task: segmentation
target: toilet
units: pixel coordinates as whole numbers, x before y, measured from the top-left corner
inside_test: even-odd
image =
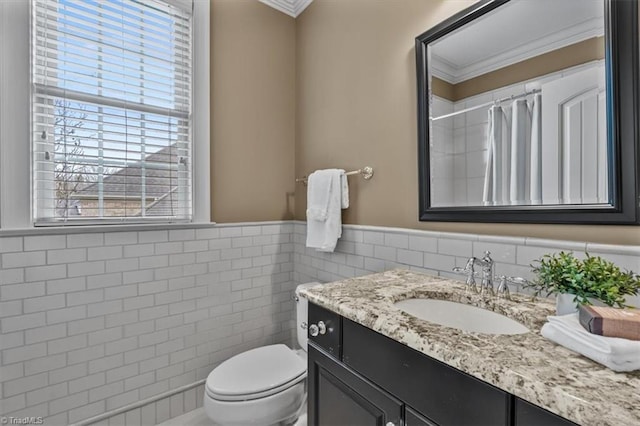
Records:
[[[217,366],[207,377],[204,395],[204,408],[207,415],[216,425],[230,426],[294,424],[306,403],[307,351],[307,332],[306,328],[308,305],[308,300],[300,295],[300,290],[320,283],[314,282],[296,286],[296,321],[297,339],[301,349],[296,351],[283,344],[277,344],[260,347],[235,355]]]

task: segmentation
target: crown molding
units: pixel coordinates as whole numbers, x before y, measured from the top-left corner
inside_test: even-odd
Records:
[[[602,36],[604,32],[603,20],[599,19],[593,19],[570,27],[522,45],[503,53],[496,55],[491,55],[485,60],[460,68],[436,54],[432,53],[432,74],[437,77],[452,84],[456,84],[487,73],[531,58],[561,48],[595,37]]]
[[[306,8],[313,0],[258,0],[262,3],[274,8],[279,11],[284,13],[294,18],[301,14]]]

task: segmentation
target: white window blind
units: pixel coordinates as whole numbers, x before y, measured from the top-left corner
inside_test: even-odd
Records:
[[[191,220],[191,145],[192,43],[191,12],[159,0],[33,0],[32,17],[32,118],[34,215],[36,224],[56,224],[160,220]]]

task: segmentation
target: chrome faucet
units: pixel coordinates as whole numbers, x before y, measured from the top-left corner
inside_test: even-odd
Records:
[[[485,251],[482,259],[476,259],[474,262],[481,266],[482,270],[482,278],[480,290],[480,293],[488,293],[492,296],[494,293],[494,287],[493,283],[494,277],[494,267],[495,265],[493,260],[490,256],[490,251]]]
[[[460,274],[466,274],[466,278],[465,283],[466,287],[472,290],[476,291],[477,289],[475,278],[476,274],[475,269],[476,258],[471,256],[468,260],[464,268],[456,267],[453,268],[453,271]]]
[[[482,268],[481,277],[481,283],[479,289],[479,293],[488,293],[493,295],[494,263],[489,251],[485,251],[483,258],[479,259],[475,257],[470,257],[467,262],[464,268],[457,267],[452,269],[455,273],[465,273],[467,277],[466,280],[466,286],[474,290],[477,290],[475,279],[476,274],[475,269],[476,264]]]
[[[468,260],[468,261],[465,267],[465,270],[467,273],[466,285],[472,289],[476,289],[475,272],[475,258],[473,257]]]
[[[520,285],[524,285],[529,284],[527,280],[521,277],[510,277],[502,275],[498,278],[500,278],[500,283],[497,289],[497,296],[509,300],[511,300],[508,284],[509,283]]]
[[[508,300],[510,299],[510,293],[509,288],[507,283],[509,278],[503,275],[499,277],[500,279],[500,283],[496,291],[498,297],[504,298]]]
[[[467,275],[465,283],[468,288],[480,293],[507,299],[510,299],[510,293],[508,283],[523,284],[527,282],[525,279],[519,277],[495,276],[495,262],[491,257],[489,251],[485,251],[483,258],[479,259],[475,257],[470,257],[467,262],[464,268],[457,267],[453,268],[454,272]],[[476,264],[481,267],[481,282],[478,288],[475,278],[476,276],[475,268]],[[494,282],[499,279],[499,286],[494,290]]]

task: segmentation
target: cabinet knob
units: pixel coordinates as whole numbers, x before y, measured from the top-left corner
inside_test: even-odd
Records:
[[[315,337],[319,335],[325,335],[327,330],[326,325],[323,321],[319,321],[318,324],[313,324],[308,327],[309,333],[312,337]]]
[[[308,329],[311,336],[314,337],[318,336],[319,332],[319,327],[315,324],[311,324]]]

